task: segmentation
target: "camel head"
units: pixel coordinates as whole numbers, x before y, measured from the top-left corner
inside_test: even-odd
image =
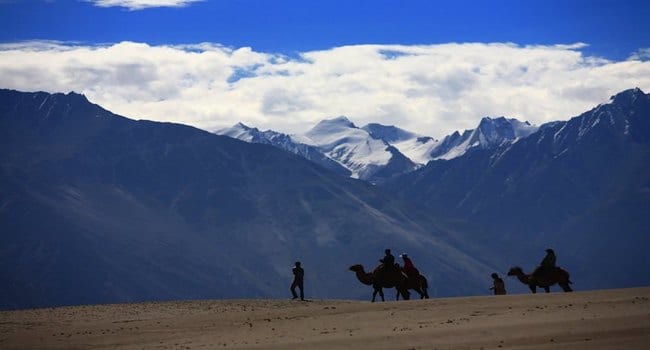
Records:
[[[359,264],[356,264],[349,267],[350,272],[351,271],[358,272],[364,272],[364,270],[363,266]]]
[[[511,268],[507,274],[509,276],[516,276],[524,274],[524,273],[521,267],[517,266],[515,266]]]

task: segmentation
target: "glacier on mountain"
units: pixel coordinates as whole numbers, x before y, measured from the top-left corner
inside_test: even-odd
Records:
[[[392,157],[392,153],[387,150],[390,145],[382,140],[373,138],[368,132],[355,126],[348,118],[343,116],[337,118],[321,121],[304,135],[316,145],[328,156],[351,170],[353,178],[366,178],[371,169],[388,164]]]
[[[321,163],[333,162],[347,171],[349,176],[373,182],[381,181],[401,173],[413,171],[433,160],[449,160],[462,156],[472,149],[493,149],[505,143],[513,143],[537,131],[539,127],[511,118],[500,117],[496,118],[484,117],[475,129],[466,130],[461,133],[457,131],[445,137],[442,141],[393,126],[373,123],[358,128],[348,117],[342,116],[323,120],[303,134],[288,135],[269,130],[263,132],[240,123],[230,128],[219,130],[214,133],[232,137],[248,142],[270,144],[298,154],[311,160],[318,158]],[[305,156],[308,148],[311,157]],[[337,168],[331,164],[328,164],[328,168]]]

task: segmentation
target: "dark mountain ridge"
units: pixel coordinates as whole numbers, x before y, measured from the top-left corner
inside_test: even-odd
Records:
[[[610,101],[567,121],[550,123],[529,136],[494,150],[474,150],[450,161],[434,161],[416,172],[405,175],[388,184],[386,188],[398,197],[414,201],[439,216],[462,223],[462,230],[476,239],[486,251],[502,251],[502,256],[493,257],[492,263],[501,266],[509,263],[533,267],[538,262],[530,257],[542,256],[545,248],[554,247],[559,254],[559,262],[577,273],[584,289],[646,285],[650,283],[650,259],[643,250],[650,242],[647,230],[650,225],[650,122],[650,96],[635,88],[614,95]]]
[[[24,93],[0,89],[0,279],[0,309],[151,300],[260,297],[287,297],[293,260],[301,260],[307,272],[307,295],[316,298],[369,298],[370,289],[358,283],[347,267],[357,262],[373,268],[385,247],[410,254],[430,282],[433,296],[483,294],[492,271],[504,273],[510,265],[522,265],[528,271],[542,258],[544,248],[553,247],[559,255],[558,263],[571,271],[576,290],[649,285],[650,259],[644,250],[650,242],[650,146],[650,97],[637,88],[615,95],[610,102],[567,121],[547,123],[528,136],[490,148],[474,147],[455,159],[433,161],[421,169],[392,180],[384,187],[340,176],[298,156],[267,145],[246,143],[179,124],[132,120],[112,114],[77,94]],[[516,282],[507,282],[509,291],[517,291]]]
[[[133,120],[114,115],[77,94],[25,93],[0,89],[0,249],[0,309],[153,300],[215,298],[288,297],[292,262],[301,259],[306,271],[307,296],[311,298],[370,298],[370,287],[361,285],[346,267],[359,262],[372,269],[385,248],[408,252],[431,281],[431,295],[482,294],[485,276],[493,269],[462,252],[462,236],[440,228],[430,217],[409,204],[386,196],[380,189],[365,182],[336,175],[296,155],[266,145],[246,143],[183,125]]]

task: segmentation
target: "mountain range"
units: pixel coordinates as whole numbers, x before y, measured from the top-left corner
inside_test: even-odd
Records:
[[[475,148],[482,149],[493,149],[505,143],[512,143],[537,131],[538,127],[510,118],[500,117],[496,118],[484,117],[475,129],[466,130],[462,133],[456,132],[447,136],[441,141],[396,127],[372,123],[359,128],[345,116],[323,120],[305,133],[290,135],[270,130],[264,131],[239,123],[229,128],[215,130],[216,134],[228,136],[247,142],[269,144],[304,157],[340,174],[344,174],[374,183],[381,183],[417,169],[432,160],[443,159],[451,159],[464,155],[467,151]]]
[[[513,264],[530,265],[529,258],[549,247],[555,249],[559,262],[575,274],[575,281],[585,288],[601,288],[650,284],[650,258],[645,250],[650,244],[650,149],[650,96],[639,89],[630,89],[611,97],[610,101],[569,120],[542,125],[539,130],[513,143],[505,143],[492,150],[476,149],[452,160],[430,162],[427,166],[389,182],[383,187],[398,198],[403,198],[455,223],[457,229],[472,237],[484,250],[481,256],[487,260],[490,251],[508,255]],[[491,260],[498,264],[502,257],[496,256]]]
[[[248,143],[183,125],[123,118],[89,102],[83,95],[34,93],[0,90],[0,258],[0,309],[151,300],[213,298],[288,297],[293,261],[303,261],[308,298],[370,298],[371,288],[360,284],[348,267],[360,263],[372,270],[386,247],[408,252],[431,281],[431,295],[474,294],[485,288],[484,277],[494,268],[462,251],[462,237],[441,227],[426,213],[404,201],[393,199],[371,184],[340,175],[293,154],[268,145]],[[460,287],[453,283],[461,278],[467,281]]]
[[[650,285],[650,258],[643,250],[649,245],[650,209],[650,96],[636,88],[614,95],[610,101],[569,120],[534,126],[510,118],[483,118],[475,129],[451,134],[440,141],[391,126],[372,124],[359,128],[345,116],[322,121],[301,136],[256,129],[239,124],[220,135],[179,124],[134,120],[118,116],[88,101],[83,95],[34,93],[0,90],[0,263],[0,309],[76,304],[206,298],[287,297],[293,261],[301,260],[306,271],[307,296],[311,298],[369,299],[371,288],[361,285],[347,267],[358,262],[373,269],[385,248],[408,253],[429,280],[432,296],[488,294],[491,272],[503,273],[514,264],[531,271],[549,246],[557,251],[559,264],[571,272],[575,290]],[[526,291],[517,281],[507,279],[508,292]]]

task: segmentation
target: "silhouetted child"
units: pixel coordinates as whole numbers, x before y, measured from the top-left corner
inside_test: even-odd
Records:
[[[503,280],[499,277],[497,273],[494,273],[491,275],[493,279],[493,285],[494,286],[489,289],[494,291],[494,295],[505,295],[506,293],[505,285]]]
[[[295,266],[292,270],[294,275],[294,278],[290,288],[291,292],[293,296],[293,299],[297,299],[298,297],[294,288],[298,287],[300,291],[300,299],[304,301],[304,271],[301,266],[301,263],[299,262],[295,262]]]

